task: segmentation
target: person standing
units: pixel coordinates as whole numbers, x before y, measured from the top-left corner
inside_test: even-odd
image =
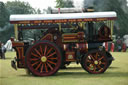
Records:
[[[0,53],[1,59],[5,59],[5,56],[6,48],[5,48],[3,43],[1,43],[0,48]]]
[[[118,36],[117,43],[117,51],[120,52],[122,51],[122,41],[120,37],[121,36]]]
[[[1,46],[2,44],[0,40],[0,56],[2,59],[2,51],[1,47],[3,46]]]

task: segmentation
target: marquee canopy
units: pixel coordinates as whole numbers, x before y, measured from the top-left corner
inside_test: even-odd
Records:
[[[59,23],[74,22],[80,22],[95,21],[99,21],[110,20],[114,20],[117,16],[116,12],[112,12],[114,11],[110,12],[94,12],[80,13],[76,13],[60,14],[29,14],[15,15],[11,15],[10,18],[10,22],[13,24],[26,24],[37,23],[35,24],[44,23]]]

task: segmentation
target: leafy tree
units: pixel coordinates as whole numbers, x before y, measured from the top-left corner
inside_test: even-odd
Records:
[[[56,8],[63,8],[64,6],[64,0],[56,0]]]
[[[6,7],[10,13],[11,14],[33,14],[35,11],[35,9],[31,7],[29,3],[27,2],[22,2],[18,0],[14,0],[16,1],[8,1],[6,4],[5,3]]]
[[[47,9],[43,9],[43,14],[47,14],[45,13],[50,14],[51,14],[51,9],[53,8],[49,7]]]
[[[64,7],[66,8],[70,8],[74,7],[73,2],[72,0],[65,0],[64,3]]]
[[[2,31],[0,27],[0,41],[4,42],[5,43],[10,37],[14,36],[14,30],[13,27],[14,29],[13,25],[10,25],[9,21],[8,23],[9,19],[9,15],[12,14],[30,14],[37,13],[35,14],[41,13],[40,9],[34,10],[36,9],[32,8],[28,2],[22,2],[18,0],[14,0],[16,1],[9,1],[6,3],[5,4],[0,2],[0,26],[3,28]],[[30,35],[29,33],[28,35]]]
[[[123,4],[118,0],[109,0],[108,4],[107,5],[109,6],[106,7],[106,11],[116,11],[118,16],[116,24],[120,27],[119,28],[117,35],[124,36],[122,35],[128,34],[128,28],[127,30],[128,24],[127,25],[128,19],[128,13],[127,15],[123,9],[122,10],[122,6]],[[114,4],[115,5],[112,4],[113,2]],[[126,0],[122,0],[124,1]]]
[[[118,16],[117,20],[115,24],[116,24],[116,28],[119,28],[117,32],[116,31],[116,35],[122,36],[126,34],[128,34],[128,28],[127,30],[128,24],[127,25],[128,19],[128,14],[126,14],[126,13],[122,7],[123,6],[127,4],[122,2],[126,2],[126,0],[107,0],[105,4],[104,2],[104,7],[102,8],[105,8],[101,10],[108,11],[116,11]]]
[[[0,30],[0,41],[4,43],[7,43],[5,42],[11,38],[9,37],[14,37],[14,28],[13,30],[14,26],[13,25],[7,24],[6,27],[5,25],[3,30]]]
[[[117,13],[117,17],[118,17],[116,22],[115,23],[116,27],[114,28],[120,28],[115,30],[118,30],[113,32],[116,33],[114,34],[122,36],[126,34],[128,34],[128,28],[127,30],[128,26],[128,23],[127,25],[128,19],[128,9],[127,11],[128,7],[125,5],[127,5],[126,0],[91,0],[93,2],[89,2],[91,1],[89,0],[84,0],[84,7],[88,5],[86,4],[89,3],[93,4],[93,6],[95,9],[95,11],[116,11]]]
[[[41,14],[41,10],[38,8],[39,9],[35,10],[35,14]]]
[[[9,18],[9,14],[3,2],[0,2],[0,28],[3,28],[7,23]]]
[[[57,5],[56,3],[56,8],[69,8],[74,7],[73,2],[72,0],[56,0]]]

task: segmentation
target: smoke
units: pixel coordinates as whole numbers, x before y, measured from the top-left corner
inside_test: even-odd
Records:
[[[84,0],[84,8],[93,7],[94,5],[94,0]]]
[[[94,7],[95,11],[103,11],[107,6],[108,0],[84,0],[83,4],[84,3],[83,7],[84,5],[84,8],[93,7]]]
[[[3,31],[7,30],[11,25],[9,23],[2,28],[0,26],[0,32]]]
[[[9,39],[11,39],[9,38],[14,36],[14,31],[13,27],[14,29],[13,25],[10,25],[9,23],[2,28],[0,28],[0,41],[4,43]]]
[[[128,5],[128,0],[127,1],[127,7]]]

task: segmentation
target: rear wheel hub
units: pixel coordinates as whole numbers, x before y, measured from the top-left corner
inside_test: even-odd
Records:
[[[46,56],[42,56],[41,59],[41,60],[43,63],[47,61],[47,60]]]

